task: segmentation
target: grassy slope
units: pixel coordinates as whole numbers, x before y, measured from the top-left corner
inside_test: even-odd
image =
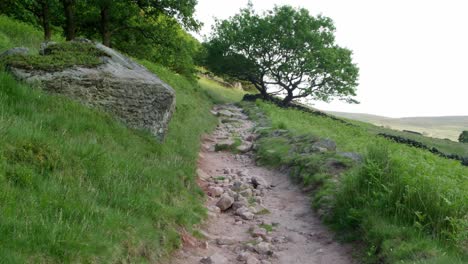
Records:
[[[130,129],[103,112],[87,108],[60,96],[52,96],[18,83],[5,73],[0,73],[0,263],[41,263],[86,262],[107,263],[119,261],[144,262],[158,260],[180,245],[178,232],[182,229],[189,230],[204,217],[205,212],[201,204],[204,195],[195,184],[195,171],[200,136],[216,126],[216,120],[209,112],[212,102],[206,90],[223,92],[224,88],[199,86],[159,66],[146,62],[146,66],[176,89],[177,97],[177,107],[164,145],[157,143],[149,133]],[[0,50],[16,46],[38,47],[41,35],[35,29],[0,16]]]
[[[342,176],[342,185],[329,188],[326,183],[323,190],[316,194],[316,203],[321,204],[320,198],[329,195],[334,197],[335,216],[331,220],[334,226],[348,234],[350,230],[355,230],[369,244],[368,255],[370,260],[374,262],[384,260],[388,263],[460,263],[467,261],[468,221],[467,217],[468,207],[467,203],[468,197],[468,168],[461,166],[458,162],[440,158],[428,152],[398,144],[376,136],[365,128],[348,126],[328,118],[313,115],[295,110],[287,110],[262,102],[256,102],[272,121],[274,127],[291,130],[295,135],[310,134],[336,141],[339,151],[357,152],[366,155],[364,165],[356,168]],[[275,145],[268,146],[277,157],[276,165],[288,162],[288,148],[277,141]],[[328,185],[334,184],[332,180]]]
[[[389,128],[400,130],[410,130],[427,134],[432,137],[442,139],[446,138],[457,141],[461,131],[468,129],[468,116],[459,116],[453,117],[449,116],[443,117],[420,117],[398,118],[391,118],[373,115],[355,113],[333,112],[328,112],[334,115],[346,118],[357,120],[374,124],[380,126],[391,127]]]
[[[20,46],[29,48],[33,52],[38,50],[39,46],[43,39],[43,33],[28,24],[11,19],[3,15],[0,15],[0,53],[12,47]],[[62,37],[54,35],[52,39],[54,41],[58,41],[62,40]]]
[[[468,144],[465,144],[450,140],[425,136],[392,129],[385,127],[380,127],[373,124],[372,125],[372,121],[359,121],[351,119],[347,119],[348,122],[355,124],[364,128],[368,131],[374,133],[374,134],[383,133],[399,136],[410,139],[415,140],[424,144],[430,147],[435,147],[444,153],[449,154],[456,154],[464,157],[468,157]]]

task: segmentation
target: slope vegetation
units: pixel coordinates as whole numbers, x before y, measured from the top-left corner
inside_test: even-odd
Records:
[[[337,116],[360,121],[371,123],[379,126],[383,126],[398,130],[410,130],[426,134],[432,137],[442,139],[447,138],[456,142],[461,131],[468,129],[468,116],[453,116],[431,117],[418,117],[396,118],[392,118],[374,115],[354,113],[336,112],[330,112],[329,113]]]
[[[463,166],[459,162],[441,158],[427,151],[399,144],[376,135],[365,126],[351,125],[323,116],[290,109],[282,109],[272,104],[257,101],[258,110],[254,110],[253,117],[257,116],[255,111],[264,111],[274,129],[287,129],[293,138],[273,136],[262,139],[259,143],[259,157],[261,161],[276,166],[289,166],[294,179],[299,181],[307,188],[314,188],[313,197],[313,204],[317,209],[331,211],[324,219],[337,229],[348,241],[363,240],[368,244],[363,258],[373,263],[466,263],[467,258],[468,227],[468,190],[468,168]],[[357,153],[364,157],[362,163],[336,177],[324,170],[322,161],[328,156],[319,154],[305,155],[296,155],[291,142],[299,141],[300,146],[306,146],[310,137],[329,138],[336,142],[339,152]]]
[[[163,258],[180,245],[180,232],[191,232],[194,224],[199,223],[206,213],[202,206],[203,194],[195,183],[196,162],[198,155],[200,136],[215,127],[216,119],[209,113],[214,97],[207,95],[206,88],[154,64],[142,62],[151,70],[173,87],[177,94],[177,106],[164,144],[157,143],[149,133],[128,128],[106,113],[87,108],[66,98],[47,94],[19,83],[6,73],[0,72],[0,256],[1,263],[80,263],[153,262]],[[0,16],[0,51],[16,46],[38,47],[42,35],[30,26]],[[210,86],[210,93],[222,92],[224,88]],[[240,95],[233,94],[223,100],[232,100]]]

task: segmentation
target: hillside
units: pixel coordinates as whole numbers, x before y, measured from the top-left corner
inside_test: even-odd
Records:
[[[306,188],[313,188],[312,205],[319,211],[331,212],[324,218],[349,241],[365,241],[367,245],[365,258],[372,263],[467,263],[466,249],[468,223],[466,218],[468,193],[465,187],[468,183],[468,168],[463,166],[458,162],[442,158],[427,151],[400,144],[376,135],[372,125],[358,122],[351,125],[324,116],[291,109],[282,109],[272,104],[257,101],[256,106],[246,105],[252,118],[257,119],[262,111],[271,124],[273,132],[260,140],[258,154],[260,161],[275,167],[288,167],[292,178]],[[327,167],[327,155],[296,153],[297,149],[305,149],[308,141],[318,138],[329,138],[336,143],[338,152],[357,153],[363,156],[363,165],[355,167],[337,177],[330,173]],[[274,129],[287,130],[286,137],[274,132]]]
[[[0,254],[2,263],[76,263],[129,261],[134,262],[153,262],[165,257],[181,244],[179,231],[193,232],[192,226],[202,220],[207,213],[202,206],[202,194],[195,181],[200,136],[215,127],[217,121],[209,112],[214,101],[240,99],[241,94],[224,95],[222,87],[216,86],[205,87],[178,75],[158,65],[143,61],[146,66],[175,89],[177,96],[177,106],[164,144],[158,143],[149,133],[128,128],[107,113],[88,108],[61,96],[50,95],[17,82],[8,73],[0,72],[0,113],[1,120],[0,159]],[[42,35],[31,26],[0,16],[0,51],[17,46],[39,47]]]
[[[447,138],[453,141],[457,141],[461,131],[468,129],[468,116],[454,116],[432,117],[416,117],[396,118],[392,118],[375,115],[356,113],[351,113],[328,111],[327,112],[335,116],[371,123],[378,126],[382,126],[397,130],[409,130],[418,132],[431,137],[443,139]]]
[[[51,94],[16,80],[0,66],[0,263],[171,263],[178,249],[198,247],[190,263],[212,263],[207,250],[215,248],[219,252],[228,252],[230,262],[250,263],[306,263],[312,259],[329,263],[361,263],[468,263],[468,167],[455,160],[444,158],[429,151],[433,146],[446,153],[468,156],[468,145],[391,129],[371,124],[378,121],[395,122],[390,118],[368,115],[337,113],[354,120],[342,120],[318,113],[283,107],[268,101],[240,102],[245,92],[224,87],[217,82],[189,74],[141,58],[135,60],[172,87],[176,94],[176,106],[164,141],[159,142],[148,131],[130,128],[109,113],[85,106],[64,96]],[[35,27],[0,15],[0,52],[16,46],[26,46],[35,55],[43,37]],[[449,130],[465,126],[466,117],[447,118],[408,118],[395,121],[401,129],[415,130],[436,125]],[[377,135],[382,132],[405,137],[426,144],[428,149],[412,147]],[[63,36],[53,35],[53,40],[64,44]],[[205,233],[205,228],[211,229],[218,238]],[[228,236],[240,238],[236,240],[222,239]],[[81,59],[67,53],[68,59]],[[212,222],[202,223],[209,218]]]

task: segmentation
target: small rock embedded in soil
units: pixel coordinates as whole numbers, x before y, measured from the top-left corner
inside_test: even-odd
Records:
[[[242,219],[247,220],[253,220],[254,218],[254,214],[250,212],[248,208],[244,207],[242,207],[236,210],[236,215],[240,216]]]
[[[224,194],[217,203],[216,206],[220,208],[221,211],[224,211],[230,208],[234,202],[234,199],[228,195]]]
[[[200,263],[205,264],[227,264],[228,262],[228,260],[223,256],[217,253],[214,254],[214,255],[207,257],[202,258],[200,261]]]
[[[208,188],[208,194],[213,197],[220,197],[223,193],[224,192],[223,188],[219,187],[214,187],[212,186]]]
[[[264,255],[269,255],[273,254],[273,253],[271,249],[271,245],[269,243],[265,242],[261,242],[257,244],[254,249],[257,253]]]

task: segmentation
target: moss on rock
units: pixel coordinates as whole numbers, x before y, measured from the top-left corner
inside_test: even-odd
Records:
[[[7,67],[11,66],[16,68],[40,70],[51,71],[63,70],[64,69],[76,66],[89,67],[96,67],[103,63],[102,57],[107,56],[106,53],[96,48],[93,43],[81,42],[74,42],[56,43],[50,44],[42,50],[42,54],[33,55],[17,54],[8,55],[1,59],[1,63]]]

